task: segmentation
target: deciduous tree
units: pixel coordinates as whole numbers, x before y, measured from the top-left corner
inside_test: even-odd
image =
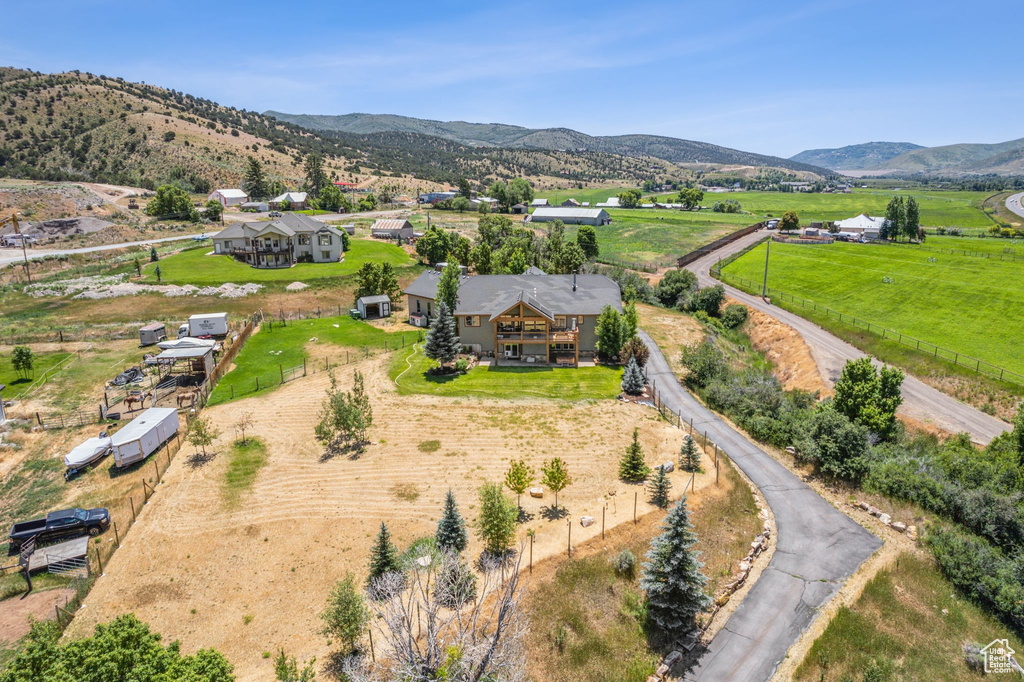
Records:
[[[896,411],[902,403],[901,386],[904,375],[900,369],[884,365],[880,372],[875,369],[869,356],[855,360],[848,361],[842,371],[840,379],[835,383],[834,408],[853,422],[863,425],[883,439],[890,439],[895,435],[896,425]]]
[[[517,507],[521,508],[521,496],[533,482],[535,474],[534,470],[522,459],[517,460],[510,460],[510,467],[505,476],[505,486],[517,494]]]
[[[606,305],[598,317],[596,328],[597,344],[598,355],[603,361],[608,362],[618,355],[623,345],[621,314],[610,305]]]
[[[795,211],[790,210],[784,212],[781,218],[778,226],[780,231],[796,231],[799,229],[800,221],[798,215]]]
[[[215,199],[211,199],[206,202],[204,217],[211,222],[221,222],[223,211],[223,205]]]
[[[622,347],[620,351],[620,360],[628,365],[630,360],[635,360],[640,369],[644,368],[650,355],[650,351],[646,344],[637,336],[632,336]]]
[[[558,509],[558,493],[571,483],[571,478],[565,463],[560,457],[556,457],[545,463],[542,468],[542,484],[552,491],[555,495],[554,508]]]
[[[456,309],[458,298],[458,291],[462,277],[460,262],[451,253],[449,259],[438,281],[436,302],[446,304],[451,312]]]
[[[12,367],[22,379],[26,379],[30,377],[34,368],[34,352],[27,346],[15,346],[12,351],[11,362]]]
[[[190,443],[196,450],[200,449],[205,457],[207,454],[206,447],[212,445],[221,432],[213,426],[209,418],[197,415],[190,420],[186,434],[186,441]]]
[[[518,509],[503,493],[501,487],[495,483],[486,483],[479,489],[480,507],[480,513],[477,522],[478,535],[485,545],[485,552],[494,557],[502,557],[511,548],[515,533],[515,527],[518,516]]]
[[[356,586],[355,577],[347,571],[343,578],[336,582],[328,598],[327,604],[320,616],[324,623],[323,634],[338,642],[343,653],[348,654],[355,650],[360,639],[366,631],[370,616],[362,595]],[[382,539],[379,534],[378,545],[373,549],[387,552],[392,547],[379,545]],[[386,533],[386,527],[382,525],[382,533]],[[384,537],[384,541],[389,541],[389,537]],[[371,570],[375,570],[372,563]]]
[[[600,251],[596,231],[594,227],[589,225],[581,225],[578,230],[576,238],[576,242],[581,249],[586,260],[589,261],[596,259]]]

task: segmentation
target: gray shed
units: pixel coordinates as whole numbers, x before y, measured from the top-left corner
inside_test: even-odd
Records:
[[[374,318],[389,317],[391,312],[391,303],[388,295],[375,295],[361,297],[355,302],[361,319],[369,319]]]

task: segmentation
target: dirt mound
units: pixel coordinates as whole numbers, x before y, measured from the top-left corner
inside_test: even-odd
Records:
[[[774,366],[774,373],[786,390],[799,389],[813,392],[818,390],[822,396],[831,395],[831,390],[827,383],[823,380],[808,346],[801,336],[791,327],[760,311],[749,308],[750,321],[747,330],[754,347],[766,353]],[[728,303],[738,303],[729,298]]]
[[[64,237],[83,234],[91,234],[97,232],[113,225],[111,222],[90,216],[79,216],[70,218],[58,218],[32,223],[25,223],[21,226],[22,232],[40,240],[44,239]],[[7,232],[13,232],[13,226],[9,226],[3,229]]]
[[[286,290],[291,291],[299,291],[308,288],[308,285],[302,282],[297,281],[285,286]]]

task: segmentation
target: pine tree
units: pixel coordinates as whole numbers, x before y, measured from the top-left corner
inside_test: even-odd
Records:
[[[626,366],[621,383],[621,388],[624,393],[635,396],[643,394],[645,383],[643,375],[635,358],[631,357]]]
[[[427,335],[424,352],[427,357],[438,361],[441,368],[455,360],[460,348],[460,341],[457,335],[455,320],[448,306],[443,302],[438,302],[437,315],[433,321]]]
[[[651,486],[651,502],[660,508],[664,508],[668,506],[670,501],[671,482],[662,466],[656,468],[656,474]]]
[[[645,480],[651,471],[644,461],[644,453],[638,439],[638,429],[634,428],[632,442],[627,448],[624,454],[620,460],[619,471],[620,478],[629,482],[640,482]]]
[[[260,161],[251,156],[248,159],[247,166],[242,183],[242,187],[251,201],[255,201],[266,198],[269,190],[267,184]]]
[[[692,436],[686,435],[681,447],[680,458],[680,467],[689,472],[696,472],[700,466],[700,455],[696,444]]]
[[[439,521],[435,536],[439,549],[460,552],[464,550],[468,541],[468,537],[465,522],[458,509],[454,495],[450,489],[446,496],[443,514]]]
[[[372,589],[374,581],[388,573],[400,570],[397,557],[397,551],[391,540],[390,534],[386,525],[383,521],[371,552],[368,580],[368,583]]]
[[[647,594],[647,608],[649,621],[661,635],[668,639],[684,635],[694,627],[696,614],[710,606],[712,600],[703,592],[708,579],[701,571],[703,563],[699,561],[699,553],[692,549],[697,541],[684,496],[666,517],[662,533],[652,541],[640,579],[640,586]]]

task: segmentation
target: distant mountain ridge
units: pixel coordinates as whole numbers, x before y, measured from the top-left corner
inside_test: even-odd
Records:
[[[364,134],[388,132],[401,132],[431,135],[451,140],[464,145],[518,149],[581,150],[635,157],[644,156],[659,158],[674,164],[694,163],[732,164],[754,166],[769,166],[819,174],[828,174],[823,167],[783,158],[742,151],[708,143],[663,136],[636,134],[612,136],[593,136],[566,128],[534,129],[499,123],[475,123],[460,121],[439,121],[387,114],[356,113],[340,115],[291,114],[269,110],[264,115],[312,130]]]
[[[791,160],[836,170],[861,170],[873,168],[879,164],[912,150],[923,149],[922,145],[906,142],[890,142],[878,141],[845,146],[838,148],[829,148],[805,150],[791,157]]]

